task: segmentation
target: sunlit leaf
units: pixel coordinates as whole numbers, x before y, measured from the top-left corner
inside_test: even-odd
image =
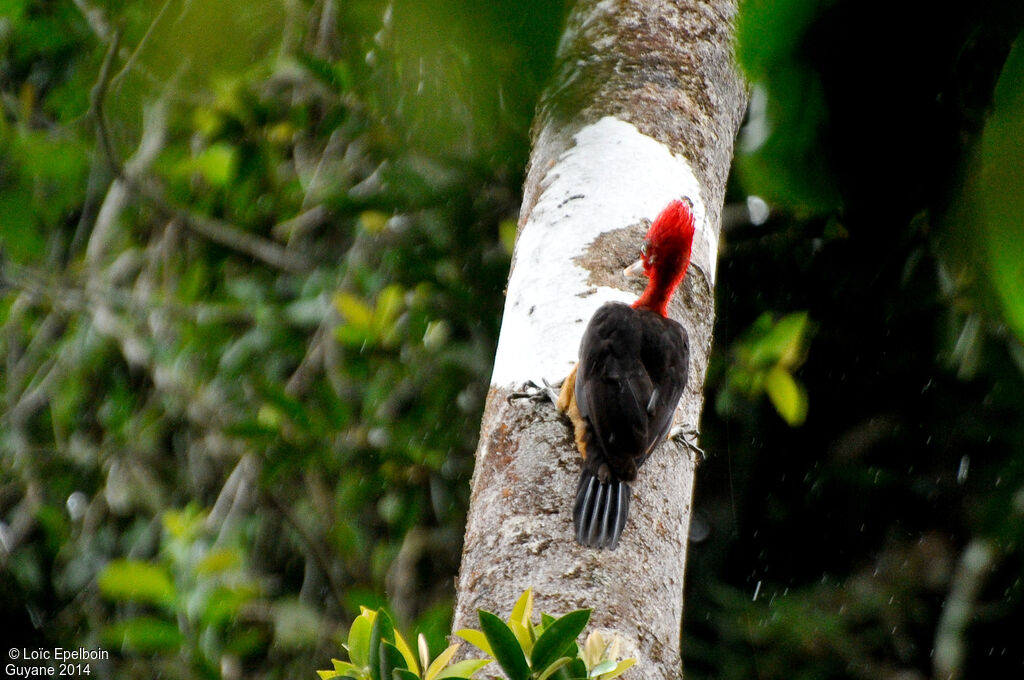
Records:
[[[402,655],[406,663],[406,667],[418,675],[419,673],[419,666],[415,654],[412,649],[401,635],[397,629],[394,630],[395,645]]]
[[[490,656],[494,656],[492,649],[485,635],[480,631],[472,629],[462,629],[455,632],[455,635],[472,644]]]
[[[508,622],[508,626],[518,641],[525,654],[529,655],[533,647],[534,641],[531,635],[531,630],[527,626],[523,626],[519,621],[513,619]]]
[[[359,673],[359,669],[351,663],[332,658],[333,671],[338,675],[350,675],[354,676]]]
[[[369,610],[365,610],[353,622],[349,630],[347,646],[351,662],[361,668],[367,667],[369,663],[370,636],[376,616],[376,612]]]
[[[572,661],[571,657],[561,657],[544,669],[537,678],[537,680],[545,680]]]
[[[389,216],[381,211],[364,211],[359,218],[361,227],[373,235],[383,231],[387,224]]]
[[[336,308],[343,317],[343,323],[351,325],[364,330],[370,329],[373,323],[374,311],[361,299],[350,293],[342,291],[336,294],[333,301]]]
[[[383,336],[391,330],[404,305],[403,301],[404,289],[395,283],[386,287],[378,294],[373,315],[373,329],[378,336]]]
[[[451,660],[461,645],[460,643],[454,643],[445,649],[434,661],[430,663],[425,672],[424,676],[424,680],[433,680]]]
[[[211,185],[221,187],[228,185],[235,177],[237,169],[237,151],[234,147],[224,144],[215,144],[202,151],[198,156],[185,162],[182,169],[187,172],[193,172],[198,174]]]
[[[515,239],[517,232],[517,221],[510,219],[500,221],[499,228],[499,237],[503,248],[507,255],[512,255],[514,248]]]
[[[450,665],[442,670],[435,676],[435,680],[443,680],[447,678],[469,678],[481,668],[491,663],[491,659],[467,659]]]
[[[240,565],[242,561],[242,557],[237,549],[229,548],[216,548],[210,550],[196,566],[197,573],[202,574],[212,574],[234,568]]]
[[[743,342],[743,350],[748,353],[748,362],[757,368],[780,364],[788,368],[796,367],[802,362],[805,352],[805,337],[809,327],[808,312],[796,312],[784,316],[776,321],[772,321],[772,315],[768,313],[763,314],[758,318],[745,335]]]
[[[519,597],[514,605],[509,618],[509,622],[517,622],[524,627],[528,626],[532,615],[534,599],[533,594],[532,587],[528,587]]]
[[[764,387],[773,405],[777,411],[790,426],[800,426],[805,420],[808,406],[806,393],[803,388],[786,369],[780,366],[775,366],[765,375]]]
[[[620,655],[621,639],[617,634],[611,633],[607,636],[599,630],[595,630],[588,635],[584,645],[583,658],[588,668],[593,668],[606,659],[617,660]]]
[[[166,568],[160,565],[136,560],[119,559],[109,562],[99,574],[98,585],[101,593],[109,599],[120,601],[131,601],[164,605],[173,605],[175,598],[175,590],[173,582]]]

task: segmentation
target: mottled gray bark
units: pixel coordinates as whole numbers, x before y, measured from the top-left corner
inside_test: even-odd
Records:
[[[569,426],[551,406],[523,400],[509,402],[507,385],[492,385],[483,419],[462,563],[457,586],[456,628],[477,627],[477,608],[489,609],[505,617],[520,592],[533,585],[539,609],[556,614],[583,607],[594,608],[591,629],[613,629],[625,642],[624,651],[639,660],[629,677],[674,679],[680,675],[680,632],[685,558],[695,469],[694,457],[683,447],[670,441],[655,452],[634,484],[632,512],[621,544],[615,552],[582,548],[573,540],[571,513],[580,464]],[[520,221],[521,230],[554,178],[559,159],[574,146],[574,133],[608,115],[627,122],[690,162],[706,208],[706,227],[717,237],[733,142],[747,99],[731,53],[735,1],[582,0],[572,12],[558,54],[554,79],[539,108]],[[696,426],[703,403],[703,384],[711,342],[715,252],[694,252],[694,264],[669,310],[689,331],[691,343],[690,379],[676,421]],[[589,270],[590,285],[626,288],[617,271],[636,255],[646,224],[614,224],[595,242],[583,245],[574,263]],[[537,297],[588,295],[592,290],[536,290]],[[580,195],[605,191],[612,187],[580,186]],[[567,318],[566,325],[586,322]]]

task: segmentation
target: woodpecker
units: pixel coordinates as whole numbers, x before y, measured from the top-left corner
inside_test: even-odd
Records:
[[[581,341],[578,363],[563,383],[555,406],[572,420],[577,447],[584,458],[573,511],[576,541],[588,547],[616,549],[627,519],[631,494],[630,482],[636,479],[638,469],[670,431],[676,407],[687,383],[689,360],[688,334],[680,324],[667,317],[667,306],[674,292],[683,279],[690,261],[694,226],[691,202],[674,200],[653,221],[641,250],[641,258],[624,271],[629,274],[645,273],[649,279],[643,294],[631,305],[610,301],[599,308],[590,320]]]

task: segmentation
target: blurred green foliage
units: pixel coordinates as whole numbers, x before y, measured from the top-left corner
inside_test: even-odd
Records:
[[[1024,300],[1024,190],[1022,63],[1024,8],[1017,3],[982,2],[961,6],[954,17],[928,3],[830,2],[746,0],[738,20],[738,59],[752,87],[751,108],[738,144],[731,196],[761,195],[774,210],[766,223],[726,225],[721,253],[715,351],[708,387],[717,409],[704,415],[701,445],[711,454],[698,476],[695,543],[689,552],[684,649],[687,678],[923,678],[1017,677],[1024,669],[1024,655],[1011,632],[1024,626],[1024,534],[1024,347],[1019,312]]]
[[[301,677],[361,634],[361,605],[425,633],[427,659],[444,653],[475,443],[498,326],[533,110],[561,29],[563,2],[260,0],[249,2],[8,0],[0,4],[0,329],[0,608],[12,646],[105,647],[112,656],[96,671],[110,677]],[[924,678],[951,670],[934,665],[959,658],[961,677],[1014,677],[1021,672],[1024,396],[1022,329],[1022,16],[1016,3],[976,2],[950,15],[929,4],[746,0],[738,16],[738,55],[753,92],[729,196],[764,195],[775,211],[764,225],[727,224],[722,241],[715,348],[708,383],[695,523],[688,565],[684,652],[688,678]],[[523,651],[533,642],[521,606],[506,625]],[[593,674],[616,672],[595,644],[579,653]],[[990,546],[979,572],[962,559],[970,545]]]
[[[504,6],[458,0],[431,3],[317,0],[234,2],[163,0],[60,3],[14,0],[0,10],[0,349],[4,358],[0,436],[0,608],[11,645],[104,647],[113,657],[95,672],[114,677],[302,677],[338,648],[354,611],[393,599],[393,613],[403,625],[416,624],[437,651],[450,629],[452,576],[457,567],[472,456],[492,360],[510,254],[507,222],[516,216],[531,114],[561,26],[562,3],[540,1]]]

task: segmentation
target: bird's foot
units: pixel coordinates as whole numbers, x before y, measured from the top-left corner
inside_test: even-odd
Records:
[[[699,431],[692,427],[677,425],[669,431],[668,438],[680,443],[692,451],[697,457],[698,463],[704,460],[708,457],[704,450],[697,445],[696,441],[699,436]]]
[[[562,383],[560,382],[553,384],[549,383],[546,379],[541,378],[542,385],[538,385],[531,380],[527,380],[518,390],[511,393],[506,399],[510,402],[516,399],[528,399],[533,402],[538,403],[542,403],[546,401],[556,404],[558,400],[558,389]]]

